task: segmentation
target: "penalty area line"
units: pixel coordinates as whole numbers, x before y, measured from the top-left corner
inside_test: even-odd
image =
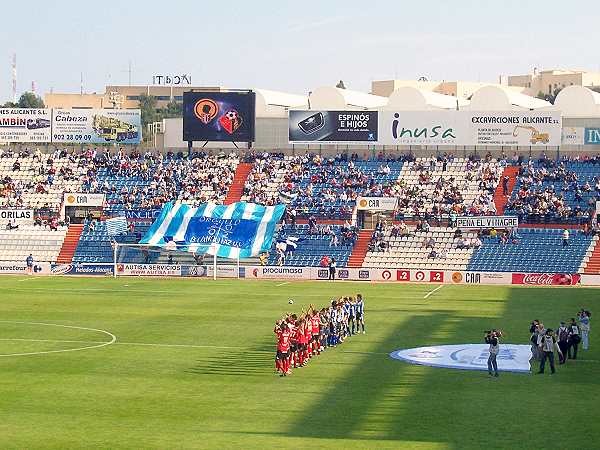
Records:
[[[426,294],[423,298],[426,299],[434,293],[443,287],[443,285],[441,285]]]

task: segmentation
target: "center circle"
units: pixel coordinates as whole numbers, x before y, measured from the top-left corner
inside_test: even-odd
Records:
[[[64,349],[55,349],[40,351],[32,351],[9,353],[0,353],[0,357],[28,356],[78,351],[104,347],[113,344],[117,339],[115,335],[105,330],[85,327],[39,322],[18,321],[0,320],[0,324],[7,324],[5,327],[0,326],[0,342],[21,343],[43,343],[47,345],[56,344],[74,344],[78,346]],[[18,325],[14,328],[20,329],[19,325],[27,325],[32,326],[38,329],[46,327],[52,327],[47,329],[76,331],[79,334],[92,332],[93,333],[102,335],[104,339],[81,339],[55,338],[52,336],[48,336],[48,332],[36,333],[28,333],[24,335],[20,331],[18,337],[1,337],[3,333],[10,324]],[[50,334],[56,335],[56,332]]]

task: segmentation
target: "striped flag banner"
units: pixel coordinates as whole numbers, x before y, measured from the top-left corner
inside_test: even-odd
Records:
[[[270,249],[276,225],[285,211],[285,205],[263,206],[252,203],[240,202],[229,205],[204,204],[198,207],[191,207],[185,204],[168,202],[163,208],[159,216],[139,243],[161,247],[172,240],[182,250],[194,253],[205,253],[231,259],[252,257]]]
[[[116,236],[127,232],[128,230],[126,217],[121,216],[105,220],[106,221],[107,234],[110,236]]]

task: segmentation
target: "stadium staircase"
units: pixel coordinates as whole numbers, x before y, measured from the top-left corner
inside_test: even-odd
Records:
[[[507,166],[504,170],[493,197],[497,212],[498,215],[502,215],[505,207],[510,197],[517,180],[516,180],[519,170],[519,168],[515,166]],[[508,186],[508,196],[503,195],[502,181],[505,176],[507,176],[510,178]]]
[[[368,245],[373,234],[373,230],[365,229],[359,232],[358,239],[353,249],[348,261],[348,267],[361,267],[367,254],[368,250]]]
[[[84,225],[82,224],[71,224],[68,229],[59,254],[56,261],[58,263],[67,264],[71,263],[77,247]]]
[[[588,259],[585,264],[584,271],[585,274],[592,274],[596,275],[600,274],[600,246],[596,244],[598,244],[598,240],[594,238],[592,245],[593,249],[591,249],[591,253]]]
[[[241,163],[237,166],[235,174],[234,179],[230,187],[226,198],[224,201],[224,205],[229,205],[233,203],[239,202],[243,194],[244,189],[247,178],[252,169],[253,165],[250,163]]]

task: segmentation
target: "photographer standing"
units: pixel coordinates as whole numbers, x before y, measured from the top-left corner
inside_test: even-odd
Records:
[[[569,344],[568,351],[568,355],[569,359],[577,359],[578,347],[581,340],[580,332],[579,327],[576,322],[574,318],[571,318],[571,322],[568,326],[569,332],[569,336],[568,340]]]
[[[556,338],[552,329],[548,329],[545,333],[541,338],[541,342],[542,358],[540,365],[539,374],[543,374],[545,367],[546,359],[548,359],[550,364],[551,374],[555,374],[554,355],[554,350],[556,349],[561,357],[563,357],[562,352],[557,342]]]
[[[499,377],[497,362],[497,356],[499,352],[499,338],[502,334],[496,330],[486,331],[485,338],[485,343],[489,345],[489,355],[487,364],[488,366],[488,372],[490,376]]]

